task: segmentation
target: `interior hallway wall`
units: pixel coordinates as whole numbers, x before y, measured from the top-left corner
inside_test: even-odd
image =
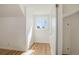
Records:
[[[33,32],[34,34],[33,27],[33,21],[32,8],[28,5],[26,5],[26,36],[27,48],[28,49],[31,47],[34,42],[34,35]]]
[[[25,28],[26,24],[25,26],[25,18],[23,17],[0,17],[0,48],[9,49],[18,50],[25,51],[26,47],[25,37],[26,39],[25,34],[26,36],[25,31],[26,31]]]
[[[72,24],[71,29],[71,54],[78,54],[79,56],[79,12],[71,16],[72,21],[71,19],[71,26]]]
[[[64,22],[62,23],[66,23],[64,24],[63,25],[63,29],[64,27],[63,32],[64,30],[63,36],[64,34],[63,39],[64,39],[63,42],[63,53],[68,54],[78,54],[79,52],[78,51],[79,47],[76,45],[79,45],[78,42],[78,37],[79,39],[78,34],[79,36],[78,31],[78,27],[79,23],[78,25],[79,20],[78,22],[79,16],[78,18],[79,14],[79,11],[78,13],[79,9],[79,7],[78,9],[79,5],[77,4],[64,4],[63,7],[63,16],[67,16],[63,18],[64,20]],[[69,25],[67,25],[68,22]],[[66,29],[65,26],[65,24],[66,25]],[[66,33],[66,31],[67,31],[67,32]]]
[[[66,48],[70,48],[70,54],[79,54],[79,45],[78,47],[79,43],[79,12],[74,14],[73,15],[66,18],[64,19],[66,20],[70,20],[66,22],[69,23],[70,27],[69,29],[70,31],[69,35],[68,34],[68,32],[63,34],[67,34],[68,36],[66,36],[68,37],[64,36],[65,39],[63,45],[64,45],[64,49],[66,49],[65,51],[67,52],[64,53],[67,53],[69,51],[66,51],[68,49]],[[68,40],[68,38],[69,38],[69,39]],[[69,42],[71,43],[68,43]],[[70,47],[69,47],[69,46],[70,46]]]
[[[63,19],[63,54],[70,54],[71,52],[71,20],[73,20],[69,17],[67,17]]]

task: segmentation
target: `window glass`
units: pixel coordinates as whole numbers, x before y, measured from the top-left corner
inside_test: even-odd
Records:
[[[41,16],[37,16],[36,19],[36,28],[39,29],[46,29],[48,26],[48,22],[46,17]]]

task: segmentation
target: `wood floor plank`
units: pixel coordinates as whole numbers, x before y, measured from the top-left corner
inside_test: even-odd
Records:
[[[50,45],[47,43],[34,43],[32,46],[31,50],[32,50],[36,51],[31,54],[35,55],[50,55],[51,54],[50,51]]]
[[[50,45],[47,43],[34,43],[30,49],[28,50],[33,50],[35,52],[31,52],[33,56],[34,55],[50,55],[51,54],[50,51]],[[21,51],[12,50],[4,49],[0,49],[0,55],[22,55],[23,53],[27,53],[28,51],[25,52]]]
[[[24,52],[23,51],[19,51],[6,49],[0,49],[0,55],[20,55]]]

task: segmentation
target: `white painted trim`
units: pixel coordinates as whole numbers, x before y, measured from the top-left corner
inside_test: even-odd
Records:
[[[62,47],[63,35],[63,22],[62,9],[62,5],[60,4],[58,8],[58,55],[62,55]]]

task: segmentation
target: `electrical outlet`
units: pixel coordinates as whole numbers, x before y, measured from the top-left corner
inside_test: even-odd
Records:
[[[67,48],[67,51],[69,51],[69,48]]]
[[[66,25],[69,26],[69,24]]]

